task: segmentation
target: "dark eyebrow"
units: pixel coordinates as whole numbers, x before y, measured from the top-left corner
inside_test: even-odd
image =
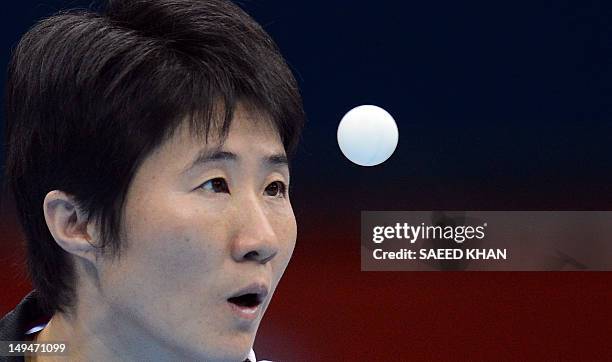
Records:
[[[286,166],[288,167],[289,166],[289,162],[287,156],[284,154],[277,154],[266,157],[265,162],[274,165]]]
[[[230,152],[222,151],[220,146],[210,149],[203,149],[198,152],[193,160],[183,171],[184,174],[197,166],[203,165],[207,163],[218,161],[236,161],[239,157],[235,154]]]
[[[240,157],[234,153],[226,151],[222,151],[220,146],[212,149],[206,149],[200,150],[192,162],[185,168],[183,172],[187,172],[193,168],[207,163],[219,161],[239,161]],[[286,155],[281,153],[270,155],[264,158],[264,163],[275,166],[284,166],[289,167],[288,159]]]

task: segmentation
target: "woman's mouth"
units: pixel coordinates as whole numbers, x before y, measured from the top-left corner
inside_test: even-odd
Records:
[[[252,285],[237,293],[233,296],[227,299],[227,301],[231,307],[235,315],[242,319],[251,320],[251,321],[257,318],[260,314],[261,307],[260,307],[268,293],[266,286]]]

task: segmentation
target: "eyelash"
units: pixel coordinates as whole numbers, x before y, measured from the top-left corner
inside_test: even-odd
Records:
[[[218,185],[224,188],[218,192],[223,192],[230,193],[228,188],[227,183],[224,178],[214,178],[203,183],[199,188],[206,190],[205,185],[210,183],[214,189],[215,186],[214,184],[216,181]],[[287,187],[285,183],[281,181],[274,181],[266,187],[266,190],[271,186],[276,184],[279,191],[278,195],[268,195],[274,197],[286,197],[287,193]],[[221,186],[218,183],[220,181],[224,182]],[[216,194],[217,192],[213,190]]]

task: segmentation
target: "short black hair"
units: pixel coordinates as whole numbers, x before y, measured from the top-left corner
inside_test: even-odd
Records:
[[[9,65],[6,92],[6,138],[7,147],[5,181],[15,200],[17,212],[28,247],[28,266],[33,285],[39,292],[47,312],[70,311],[75,295],[75,274],[72,259],[54,240],[46,224],[43,211],[43,201],[48,191],[61,190],[74,197],[79,207],[99,226],[102,241],[101,250],[110,250],[114,256],[121,250],[120,231],[124,204],[129,185],[140,163],[187,119],[193,133],[207,138],[212,131],[224,139],[227,135],[235,108],[239,102],[265,115],[278,132],[288,156],[294,153],[304,121],[302,102],[296,81],[272,39],[250,16],[230,1],[216,0],[113,0],[95,9],[63,11],[39,22],[23,36],[14,51]]]

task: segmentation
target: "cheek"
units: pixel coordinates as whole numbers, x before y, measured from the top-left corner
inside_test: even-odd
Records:
[[[222,240],[226,240],[225,232],[226,228],[221,213],[213,212],[192,201],[190,197],[185,195],[173,197],[169,194],[164,197],[148,197],[145,202],[134,203],[130,209],[126,208],[126,229],[127,237],[126,262],[132,270],[138,269],[144,278],[156,278],[161,284],[164,280],[172,283],[180,280],[180,284],[187,284],[196,279],[202,282],[202,275],[208,275],[210,271],[220,267],[227,249]]]
[[[281,277],[293,253],[296,244],[297,232],[297,223],[293,212],[290,205],[287,209],[282,212],[275,213],[272,217],[274,227],[278,236],[279,248],[280,248],[278,257],[276,261],[276,267],[277,281]]]

